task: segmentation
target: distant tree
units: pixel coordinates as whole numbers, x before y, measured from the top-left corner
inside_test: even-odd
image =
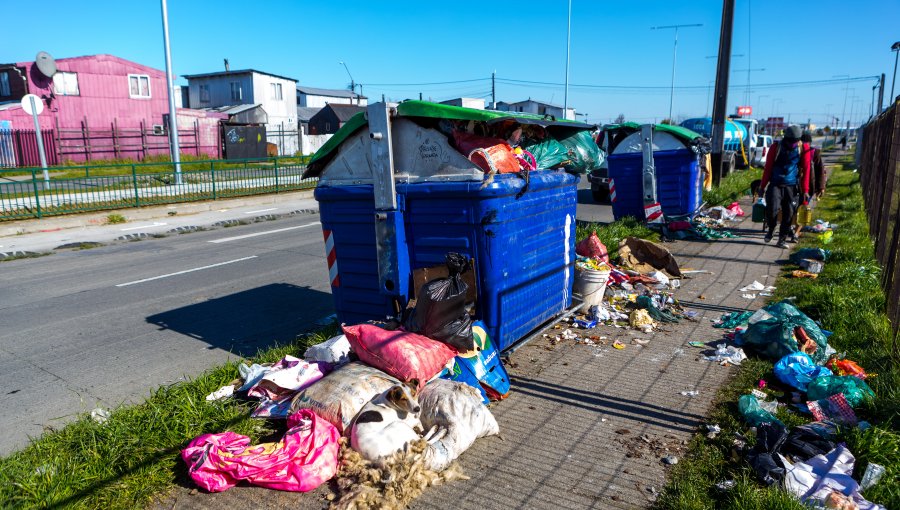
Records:
[[[624,123],[625,121],[625,115],[622,113],[621,113],[615,118],[614,123],[619,124]]]
[[[665,118],[659,123],[662,124],[666,124],[670,125],[674,124],[672,120],[673,119]]]

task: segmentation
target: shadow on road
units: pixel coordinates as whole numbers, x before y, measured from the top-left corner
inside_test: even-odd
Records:
[[[305,287],[282,283],[263,286],[153,315],[146,318],[148,323],[206,342],[212,348],[219,348],[243,356],[254,355],[259,350],[279,342],[291,341],[299,334],[314,328],[316,321],[333,312],[333,300],[330,294]]]

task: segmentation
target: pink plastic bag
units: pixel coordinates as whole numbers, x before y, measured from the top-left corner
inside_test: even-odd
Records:
[[[252,484],[278,490],[304,492],[312,490],[333,477],[337,471],[339,444],[339,433],[334,426],[307,409],[303,409],[288,418],[290,428],[279,442],[251,446],[249,437],[230,432],[201,435],[193,440],[182,452],[182,458],[187,465],[190,477],[200,487],[211,492],[222,492],[245,480]]]
[[[352,349],[358,356],[361,361],[405,382],[418,379],[421,387],[443,369],[449,360],[458,355],[454,349],[445,344],[420,335],[400,330],[390,331],[368,324],[345,326],[343,330],[349,341]]]
[[[595,232],[592,232],[590,236],[580,242],[576,246],[576,254],[585,257],[591,258],[603,262],[609,262],[608,252],[606,247],[598,237]]]
[[[725,209],[727,209],[732,212],[737,216],[740,217],[745,216],[745,214],[741,207],[739,203],[735,201],[730,205]]]

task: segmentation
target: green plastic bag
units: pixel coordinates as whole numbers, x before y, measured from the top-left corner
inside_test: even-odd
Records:
[[[747,330],[742,336],[744,343],[749,347],[773,360],[779,360],[787,355],[800,350],[797,340],[794,336],[794,331],[799,325],[817,345],[816,352],[809,354],[817,364],[823,364],[826,360],[827,339],[817,324],[787,301],[783,301],[761,309],[769,315],[761,320],[752,321]]]
[[[740,397],[738,401],[738,407],[741,414],[747,423],[752,426],[758,426],[764,423],[774,423],[783,424],[771,413],[761,407],[758,400],[755,396],[747,394]]]
[[[543,141],[524,146],[524,149],[531,153],[535,157],[537,169],[548,169],[557,167],[562,165],[569,161],[568,149],[556,139],[548,138]]]
[[[580,173],[587,173],[599,167],[606,158],[588,131],[579,131],[566,137],[559,139],[559,142],[566,148],[571,165],[568,169]]]
[[[807,400],[812,401],[820,400],[842,392],[848,403],[851,407],[857,407],[866,400],[876,398],[874,393],[865,381],[854,376],[832,376],[819,377],[810,382],[807,389]]]
[[[733,312],[729,314],[722,315],[717,323],[713,324],[713,328],[726,329],[734,329],[746,323],[753,314],[754,312],[747,311],[745,312]]]

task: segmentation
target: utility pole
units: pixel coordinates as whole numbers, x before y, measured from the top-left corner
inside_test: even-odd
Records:
[[[892,83],[891,93],[889,99],[890,104],[893,105],[895,101],[894,88],[896,80],[897,70],[898,58],[900,58],[900,41],[896,41],[891,47],[891,49],[895,54],[895,63],[893,76]]]
[[[674,29],[673,59],[670,94],[669,117],[669,122],[674,124],[673,113],[674,88],[677,54],[677,37],[679,28],[702,27],[702,24],[678,24],[680,25],[656,26],[650,28],[652,30]]]
[[[569,76],[570,54],[571,17],[572,4],[572,0],[568,0],[567,32],[566,60],[565,77],[565,81],[564,102],[563,115],[564,119],[567,118],[568,106]]]
[[[351,92],[355,94],[356,88],[356,84],[350,72],[348,67],[344,61],[339,61],[339,64],[343,66],[351,80]],[[361,105],[359,96],[357,96],[357,105]],[[360,84],[360,96],[362,93],[362,87]],[[352,103],[352,95],[351,97],[351,105]]]
[[[180,151],[178,133],[173,79],[169,37],[169,33],[167,9],[167,4],[166,0],[161,0],[162,19],[164,40],[164,47],[169,109],[169,124],[170,146],[171,158],[174,165],[176,185],[182,185],[182,180],[180,157]]]
[[[492,80],[491,99],[492,97],[491,103],[492,103],[491,107],[492,111],[497,109],[496,102],[496,86],[495,82],[496,78],[496,70],[492,71],[492,75],[491,82]]]
[[[712,133],[712,152],[711,159],[714,185],[718,185],[721,181],[724,146],[725,121],[727,104],[728,84],[730,72],[730,62],[734,9],[734,0],[723,0],[723,6],[717,66],[715,94],[713,104]]]

